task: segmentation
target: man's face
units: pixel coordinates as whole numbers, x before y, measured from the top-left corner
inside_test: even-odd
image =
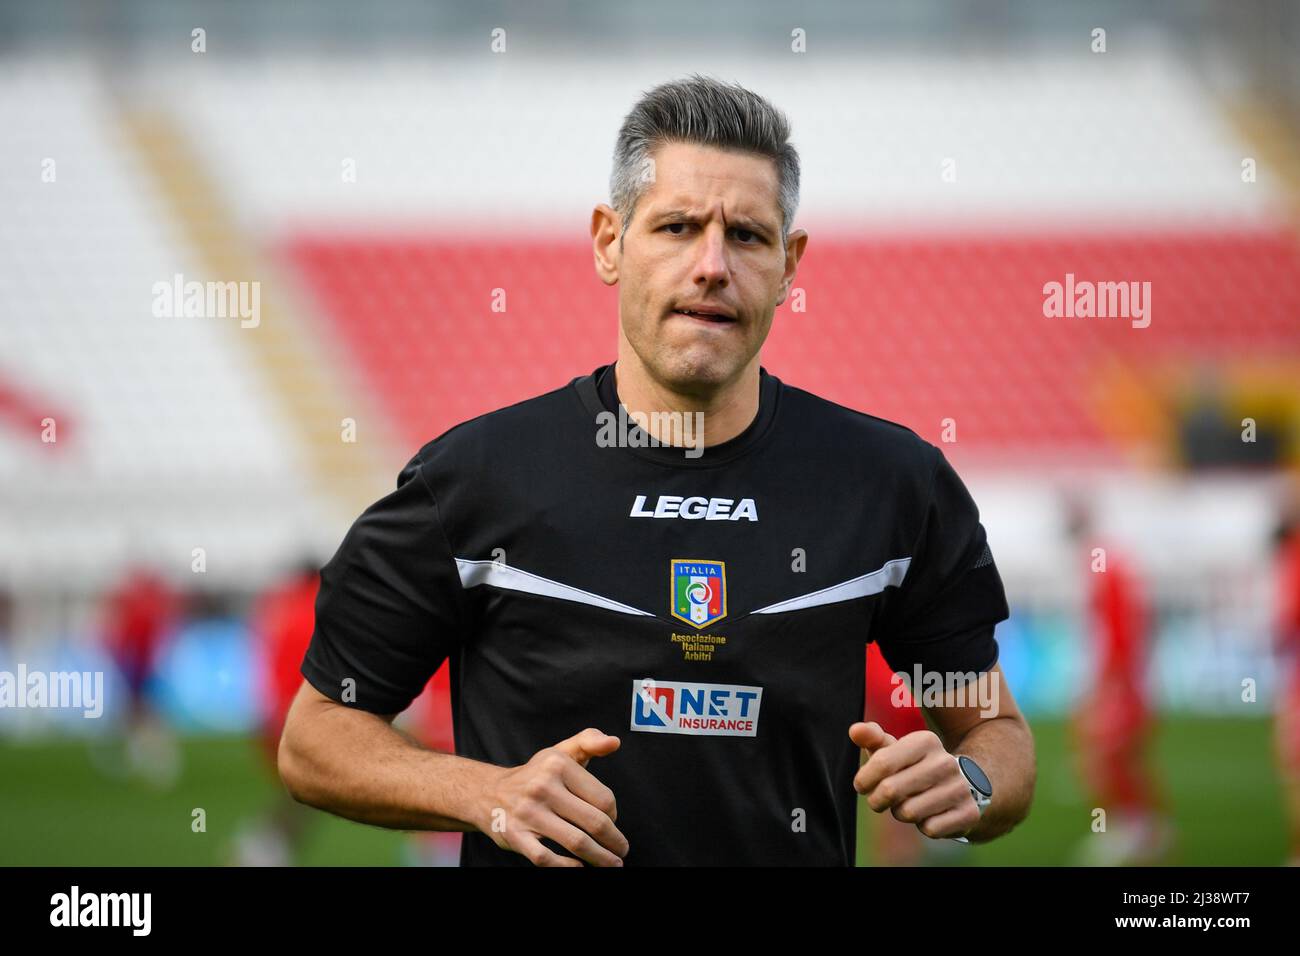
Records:
[[[782,242],[776,164],[766,157],[685,143],[668,143],[655,151],[652,184],[643,192],[622,241],[608,246],[610,261],[606,274],[619,284],[619,308],[623,335],[652,378],[682,393],[712,389],[735,380],[758,353],[770,329],[776,306],[784,299],[806,236],[800,232],[790,237],[797,250],[790,258]]]

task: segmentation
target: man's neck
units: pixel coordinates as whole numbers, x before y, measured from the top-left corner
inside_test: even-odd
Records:
[[[676,444],[671,427],[665,427],[664,419],[655,417],[655,413],[673,413],[696,416],[703,428],[703,447],[720,444],[738,436],[753,422],[759,411],[760,397],[760,367],[757,355],[736,380],[726,384],[709,394],[681,394],[652,378],[638,360],[620,357],[610,373],[615,376],[614,384],[617,398],[631,413],[641,413],[647,416],[646,429],[656,439],[666,444]],[[699,441],[697,431],[696,436],[692,444]]]

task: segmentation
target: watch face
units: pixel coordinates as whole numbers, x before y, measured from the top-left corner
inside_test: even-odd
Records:
[[[987,777],[974,760],[964,755],[958,755],[959,763],[970,783],[974,787],[986,796],[992,796],[992,786]]]

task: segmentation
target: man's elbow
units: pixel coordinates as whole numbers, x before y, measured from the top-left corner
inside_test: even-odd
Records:
[[[296,755],[292,721],[286,718],[277,749],[277,771],[281,781],[289,795],[297,802],[305,803],[300,772],[300,761]]]
[[[311,718],[307,705],[309,701],[304,700],[305,689],[293,702],[286,716],[277,750],[277,772],[288,794],[297,802],[316,807],[321,806],[311,783],[311,762],[305,752],[305,740],[310,736],[307,724]]]

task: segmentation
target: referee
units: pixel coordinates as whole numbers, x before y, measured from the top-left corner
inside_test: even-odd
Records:
[[[618,359],[545,394],[462,423],[422,447],[401,471],[395,490],[361,514],[322,573],[313,635],[279,748],[279,773],[296,800],[344,817],[389,828],[464,831],[461,865],[853,865],[857,795],[934,839],[990,840],[1027,816],[1036,775],[1032,736],[1002,677],[993,627],[1009,615],[1005,595],[975,504],[939,450],[902,426],[840,406],[778,379],[760,365],[760,351],[809,239],[790,227],[798,203],[799,163],[783,113],[746,89],[697,75],[646,92],[625,119],[616,142],[610,204],[594,208],[591,227],[596,274],[619,291]],[[863,718],[865,646],[870,640],[909,682],[931,728],[895,738]],[[391,726],[444,661],[449,661],[456,754],[429,751]]]

